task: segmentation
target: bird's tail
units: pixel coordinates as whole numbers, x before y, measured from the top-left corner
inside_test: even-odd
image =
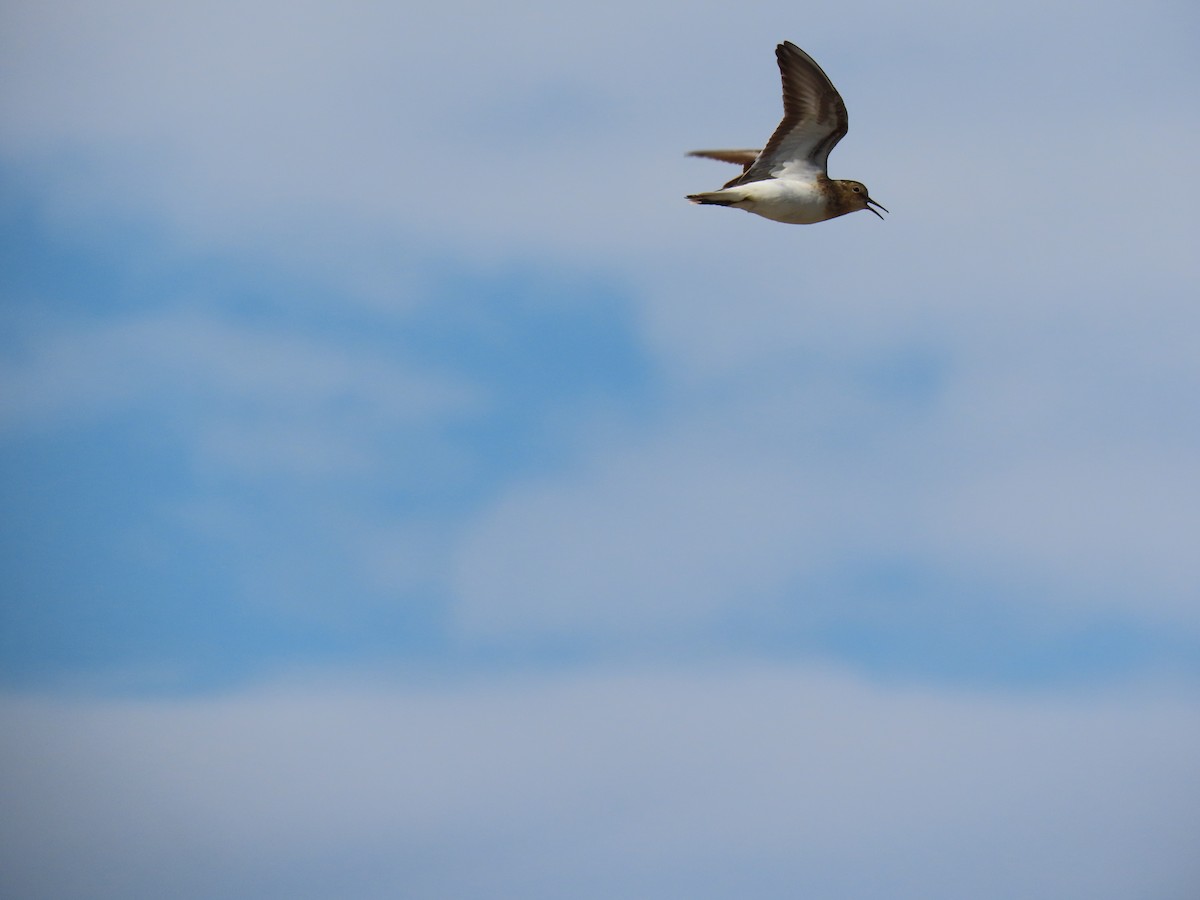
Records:
[[[731,195],[730,193],[723,191],[694,194],[685,196],[688,200],[701,205],[707,205],[730,206],[738,202],[741,198],[735,194]]]

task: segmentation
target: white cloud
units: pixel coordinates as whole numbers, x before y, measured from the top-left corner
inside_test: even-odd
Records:
[[[852,372],[779,372],[771,389],[756,381],[726,392],[705,384],[705,404],[634,440],[620,434],[586,448],[576,468],[515,485],[467,531],[458,559],[456,620],[465,635],[486,641],[524,636],[661,637],[717,629],[725,617],[767,612],[785,595],[800,603],[832,575],[899,561],[963,585],[1022,587],[1009,601],[1022,618],[1065,612],[1085,618],[1118,615],[1150,625],[1197,628],[1197,577],[1191,538],[1200,531],[1199,504],[1188,456],[1154,434],[1129,434],[1099,418],[1083,429],[1062,410],[977,421],[971,404],[985,397],[983,384],[947,394],[934,387],[916,409],[887,395],[877,396]],[[987,409],[1004,409],[990,397]]]
[[[253,326],[203,314],[170,312],[149,314],[90,326],[76,326],[37,335],[6,365],[4,402],[0,409],[0,427],[10,430],[67,425],[152,406],[157,414],[188,430],[202,458],[247,473],[287,472],[303,475],[369,471],[380,464],[378,435],[394,428],[430,427],[478,408],[483,399],[476,388],[421,373],[379,351],[293,333],[275,326]]]
[[[637,672],[461,683],[456,686],[262,690],[222,699],[136,702],[4,699],[0,790],[7,813],[0,876],[10,895],[63,897],[347,896],[635,897],[812,896],[922,898],[1180,898],[1197,884],[1199,728],[1191,698],[1158,689],[1109,696],[949,694],[870,686],[838,675],[805,670],[731,667],[717,671]]]
[[[628,637],[712,624],[733,609],[776,596],[795,572],[817,563],[814,538],[820,531],[828,493],[799,479],[782,476],[775,459],[766,466],[673,443],[599,467],[576,481],[552,482],[516,489],[483,519],[467,538],[459,568],[457,621],[464,633],[474,637],[604,634]]]
[[[1200,590],[1200,573],[1195,565],[1193,536],[1200,532],[1200,488],[1196,487],[1190,456],[1141,454],[1135,457],[1080,447],[1076,452],[1019,458],[999,463],[995,469],[944,481],[932,501],[937,508],[930,517],[927,553],[952,566],[986,571],[1006,568],[1042,582],[1048,599],[1080,612],[1119,610],[1129,617],[1195,629],[1200,625],[1194,600]]]

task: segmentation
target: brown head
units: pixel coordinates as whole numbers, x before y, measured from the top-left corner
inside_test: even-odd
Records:
[[[884,218],[874,206],[888,213],[888,210],[869,197],[866,186],[856,181],[839,179],[832,182],[836,188],[838,215],[861,210],[868,210],[882,219]]]

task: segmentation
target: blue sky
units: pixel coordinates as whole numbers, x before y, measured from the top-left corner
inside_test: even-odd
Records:
[[[0,30],[0,495],[3,505],[0,695],[5,893],[22,896],[990,897],[1185,897],[1195,892],[1200,774],[1200,530],[1197,206],[1195,13],[1178,4],[817,4],[758,3],[733,19],[726,4],[564,6],[218,3],[194,8],[124,2],[7,5]],[[852,122],[830,174],[862,180],[893,213],[792,228],[683,201],[731,173],[684,150],[762,143],[780,115],[773,45],[786,38],[810,51],[845,95]]]

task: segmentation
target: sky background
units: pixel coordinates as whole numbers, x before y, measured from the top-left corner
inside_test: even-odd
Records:
[[[785,3],[163,3],[61,1],[0,6],[0,893],[37,898],[722,898],[1191,900],[1200,887],[1200,255],[1197,251],[1200,14],[1187,2]],[[831,175],[862,180],[892,213],[796,227],[684,202],[736,171],[684,151],[762,145],[781,115],[774,44],[792,39],[823,66],[849,105],[851,132],[831,156]]]

